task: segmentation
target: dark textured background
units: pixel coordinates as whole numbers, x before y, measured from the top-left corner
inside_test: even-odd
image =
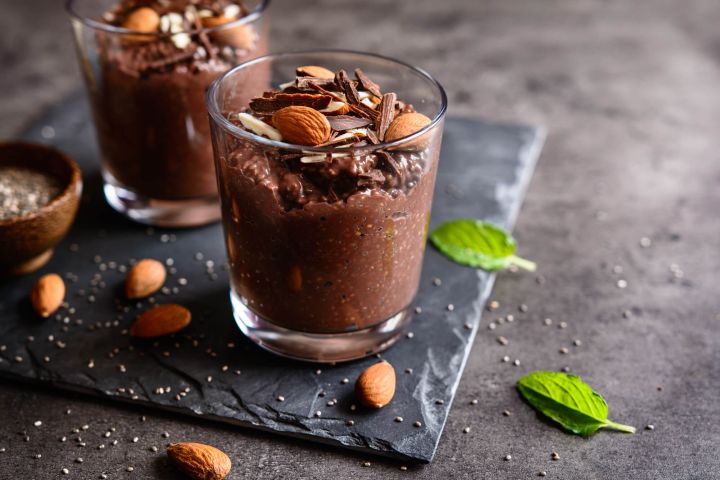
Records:
[[[716,217],[720,199],[720,33],[720,11],[715,0],[627,2],[623,0],[464,0],[395,2],[334,0],[308,1],[277,0],[273,7],[273,47],[277,49],[325,44],[370,50],[404,59],[433,71],[449,90],[453,114],[546,125],[549,138],[515,231],[524,252],[540,263],[544,284],[530,275],[500,274],[493,295],[502,305],[499,314],[515,313],[520,302],[530,306],[522,320],[479,333],[434,463],[403,472],[395,462],[372,459],[368,469],[363,456],[261,434],[175,418],[2,382],[0,391],[0,478],[52,478],[82,454],[88,479],[107,469],[113,478],[173,478],[162,456],[147,452],[148,445],[184,437],[221,446],[234,460],[233,478],[531,478],[544,469],[550,478],[719,479],[720,407],[720,306],[718,300],[720,224]],[[75,88],[79,80],[65,20],[57,0],[0,0],[0,136],[11,137],[38,112]],[[565,434],[539,421],[512,388],[520,374],[538,369],[557,369],[567,364],[606,396],[613,419],[641,427],[636,436],[602,432],[587,440]],[[86,422],[95,428],[117,427],[118,447],[102,451],[81,449],[56,440]],[[522,360],[519,368],[499,362],[504,354]],[[511,341],[505,348],[494,340],[499,332]],[[639,247],[641,237],[651,238],[650,248]],[[562,345],[572,349],[568,356],[557,353]],[[549,459],[553,450],[563,457],[555,463]],[[629,283],[624,290],[616,286],[620,277]],[[542,326],[545,317],[553,318],[553,327]],[[573,338],[582,339],[582,346],[570,347]],[[30,443],[18,433],[27,430]],[[641,429],[652,422],[654,431]]]

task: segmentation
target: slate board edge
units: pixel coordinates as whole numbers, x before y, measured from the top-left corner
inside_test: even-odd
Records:
[[[457,378],[451,389],[450,404],[448,408],[448,415],[446,415],[440,428],[440,434],[437,439],[429,459],[425,463],[430,463],[434,457],[442,437],[453,402],[455,400],[457,391],[474,342],[481,325],[482,316],[484,305],[490,295],[497,275],[493,273],[488,276],[484,289],[476,300],[474,306],[478,312],[478,320],[470,333],[463,355],[463,359],[458,372]],[[533,138],[528,142],[528,146],[524,154],[528,160],[527,166],[523,171],[524,175],[520,179],[518,191],[519,197],[524,200],[538,160],[547,136],[546,130],[542,127],[529,127],[533,132]],[[508,229],[512,232],[522,205],[523,201],[519,201],[509,214]]]
[[[416,463],[429,463],[434,456],[447,420],[447,414],[445,415],[431,454],[426,457],[412,457],[397,451],[382,451],[346,443],[340,439],[328,438],[297,431],[279,430],[230,417],[195,413],[191,408],[176,408],[163,404],[160,409],[167,412],[175,412],[197,418],[269,432],[293,438],[300,438],[317,443],[330,445],[368,454]],[[158,405],[152,402],[141,400],[131,401],[106,391],[92,388],[85,388],[48,378],[42,379],[42,375],[36,378],[41,384],[24,377],[0,370],[0,376],[27,384],[44,387],[54,387],[71,392],[106,398],[114,404],[118,401],[143,408],[149,407],[156,412]],[[528,186],[545,139],[545,132],[543,128],[506,124],[495,124],[506,126],[521,127],[529,133],[525,150],[520,152],[519,156],[524,158],[524,165],[518,185],[518,198],[523,198]],[[488,274],[485,286],[473,303],[472,307],[478,318],[468,336],[455,382],[451,387],[452,394],[447,408],[449,412],[471,349],[479,328],[484,304],[490,294],[495,278],[495,274]],[[58,104],[51,107],[33,121],[25,131],[24,138],[37,141],[39,132],[42,127],[42,120],[58,114],[67,105],[85,98],[81,91],[70,94]],[[514,224],[522,205],[520,200],[508,214],[508,229]]]

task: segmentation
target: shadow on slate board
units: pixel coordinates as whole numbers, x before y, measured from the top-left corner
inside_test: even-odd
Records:
[[[405,337],[381,355],[396,368],[398,383],[393,403],[379,411],[352,410],[354,381],[363,369],[377,361],[375,357],[333,366],[322,366],[286,360],[267,353],[247,341],[235,326],[229,306],[224,247],[220,225],[187,230],[152,229],[130,222],[109,208],[102,197],[96,145],[83,96],[76,93],[46,113],[26,132],[25,139],[50,143],[74,157],[83,168],[85,188],[78,219],[48,265],[35,274],[0,283],[0,375],[21,380],[278,433],[400,459],[424,463],[432,460],[495,276],[454,264],[429,247],[426,253],[420,290],[414,304],[423,308],[411,324],[412,338]],[[540,129],[459,119],[447,119],[431,224],[458,217],[477,217],[512,227],[545,136]],[[171,259],[175,271],[165,282],[172,292],[154,295],[157,302],[186,304],[194,314],[193,324],[182,334],[152,342],[133,340],[125,333],[136,315],[149,306],[148,301],[128,303],[122,299],[123,270],[133,258]],[[58,272],[67,279],[69,307],[49,319],[40,321],[31,311],[27,294],[36,278],[44,272]],[[214,262],[215,278],[208,274],[208,261]],[[443,282],[437,287],[431,280],[437,276]],[[403,423],[393,422],[396,415],[405,418]],[[335,406],[326,403],[337,398]]]

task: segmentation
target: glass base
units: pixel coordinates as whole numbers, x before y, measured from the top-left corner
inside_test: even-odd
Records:
[[[273,353],[296,360],[323,363],[343,362],[362,358],[387,349],[402,335],[413,317],[405,310],[370,328],[345,333],[325,334],[317,334],[292,330],[277,326],[256,314],[244,304],[235,292],[231,290],[231,300],[234,318],[240,329],[248,338],[263,348]]]
[[[214,196],[179,200],[163,200],[147,197],[121,185],[112,175],[104,170],[104,194],[107,201],[115,210],[137,222],[150,225],[164,227],[190,227],[199,226],[218,221],[221,217],[219,198]]]

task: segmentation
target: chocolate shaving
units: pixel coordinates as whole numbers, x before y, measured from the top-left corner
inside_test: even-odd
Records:
[[[271,98],[263,97],[255,98],[250,101],[250,108],[257,113],[268,113],[276,111],[289,106],[306,106],[317,110],[321,110],[327,107],[332,99],[329,95],[325,95],[296,93],[292,94],[284,93],[280,93]]]
[[[358,175],[358,180],[357,184],[361,187],[371,187],[377,184],[385,183],[385,175],[380,171],[375,169],[365,173]]]
[[[399,165],[395,159],[388,153],[384,151],[380,150],[376,152],[378,158],[382,160],[381,165],[389,170],[392,175],[401,178],[403,173],[401,170]]]
[[[370,119],[374,123],[376,123],[378,118],[378,112],[367,106],[361,103],[354,105],[349,104],[350,109],[355,113],[365,118]]]
[[[333,100],[339,101],[344,103],[345,101],[343,98],[319,85],[310,83],[309,86],[313,89],[325,95],[331,96]]]
[[[316,145],[319,147],[335,146],[339,146],[353,144],[357,143],[358,137],[354,135],[348,138],[336,139],[338,140],[332,139],[322,144]]]
[[[335,80],[336,83],[340,89],[345,95],[349,104],[352,105],[356,105],[360,103],[360,100],[358,92],[355,86],[349,78],[347,74],[344,70],[340,70],[336,73]]]
[[[330,90],[337,88],[337,87],[333,79],[326,79],[311,77],[296,77],[295,87],[301,90],[308,90],[313,89],[314,86],[317,85]]]
[[[211,59],[215,59],[217,56],[212,44],[207,34],[203,29],[203,26],[200,18],[197,14],[193,16],[195,28],[199,31],[198,37],[203,46]]]
[[[388,93],[383,96],[379,108],[379,120],[377,124],[377,132],[379,140],[384,140],[386,132],[394,118],[395,112],[395,105],[397,97],[395,93]]]
[[[355,72],[356,77],[362,87],[367,91],[379,98],[383,96],[378,85],[368,78],[366,74],[359,68],[356,68],[354,72]]]
[[[333,130],[340,131],[359,128],[364,127],[372,123],[369,119],[356,117],[347,115],[339,115],[335,116],[328,116],[327,119],[331,126]]]

